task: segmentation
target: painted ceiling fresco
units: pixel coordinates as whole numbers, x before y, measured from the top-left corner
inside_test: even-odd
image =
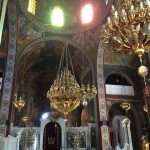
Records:
[[[94,8],[94,17],[93,22],[94,23],[83,26],[81,22],[81,9],[87,1],[85,0],[75,0],[77,1],[63,0],[60,1],[56,0],[55,1],[49,0],[44,0],[46,1],[41,0],[37,0],[35,4],[35,13],[34,15],[30,13],[27,11],[28,5],[28,1],[26,0],[20,0],[20,5],[22,10],[28,19],[38,26],[47,31],[50,31],[56,33],[70,34],[77,33],[87,30],[94,27],[99,23],[100,23],[103,17],[103,14],[106,12],[103,10],[105,5],[104,2],[105,1],[93,0],[89,2],[92,3],[92,4]],[[60,6],[64,12],[64,17],[65,25],[61,28],[53,27],[50,21],[52,11],[55,6]]]

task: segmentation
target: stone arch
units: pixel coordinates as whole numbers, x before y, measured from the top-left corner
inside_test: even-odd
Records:
[[[21,50],[20,51],[19,55],[18,53],[17,61],[18,67],[19,69],[20,65],[21,62],[27,54],[33,55],[31,54],[38,52],[39,49],[36,49],[37,46],[42,47],[44,42],[50,41],[54,41],[63,42],[68,41],[68,43],[78,49],[87,60],[88,60],[90,68],[91,68],[91,74],[93,81],[91,82],[95,83],[95,74],[94,67],[90,58],[86,53],[84,50],[85,49],[74,41],[66,38],[54,36],[51,36],[47,37],[43,37],[34,41],[29,44],[24,48]],[[30,66],[28,66],[28,68],[34,64],[35,63],[36,63],[36,61],[35,59],[33,63],[32,61],[30,64]]]
[[[121,71],[113,71],[109,73],[108,73],[106,77],[105,78],[105,82],[109,76],[115,74],[122,76],[123,78],[127,80],[127,82],[131,83],[129,84],[133,86],[134,85],[132,81],[129,76]]]

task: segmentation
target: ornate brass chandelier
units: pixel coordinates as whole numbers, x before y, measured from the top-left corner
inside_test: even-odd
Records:
[[[111,13],[111,17],[108,17],[108,19],[105,25],[103,25],[101,32],[100,40],[102,47],[106,48],[110,47],[113,48],[116,53],[135,54],[140,58],[141,66],[142,66],[142,56],[145,52],[149,50],[150,46],[150,1],[148,0],[125,0],[122,2],[121,0],[121,4],[115,8],[115,6],[112,6]],[[141,70],[139,68],[139,75],[143,76],[144,78],[145,74],[141,71],[147,69],[143,66]]]
[[[22,98],[21,96],[19,100],[16,99],[13,103],[14,105],[18,110],[20,112],[23,107],[25,106],[25,102]]]
[[[148,70],[142,63],[142,57],[144,53],[150,49],[150,1],[148,0],[126,0],[120,1],[115,0],[117,1],[114,6],[113,4],[110,14],[110,18],[109,16],[106,23],[102,28],[100,38],[100,42],[101,46],[105,49],[106,48],[113,49],[116,53],[133,54],[137,55],[139,57],[141,65],[138,69],[138,74],[142,77],[143,77],[145,83],[145,87],[146,87],[146,83],[145,78],[148,72]],[[145,102],[147,106],[147,102],[145,101]]]
[[[96,95],[97,93],[96,87],[94,86],[90,87],[88,84],[86,87],[83,85],[80,86],[77,81],[75,77],[75,76],[72,63],[71,60],[71,58],[68,47],[68,42],[66,42],[62,52],[62,55],[60,61],[58,72],[56,78],[54,82],[51,86],[49,91],[47,93],[47,97],[48,97],[50,101],[50,105],[60,112],[63,113],[65,118],[71,111],[75,109],[79,106],[82,101],[84,103],[82,104],[87,104],[87,99],[92,97]],[[69,69],[69,63],[71,67],[71,72]]]

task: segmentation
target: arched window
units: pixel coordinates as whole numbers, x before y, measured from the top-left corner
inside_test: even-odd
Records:
[[[36,0],[29,0],[28,3],[28,12],[29,12],[33,15],[35,16],[36,12],[36,2],[37,4]]]
[[[107,77],[106,82],[106,94],[109,95],[121,95],[134,96],[134,91],[133,87],[129,81],[123,76],[119,74],[115,74],[117,73],[113,74],[112,74]]]
[[[51,16],[51,21],[53,26],[60,27],[62,27],[64,24],[64,14],[63,9],[59,6],[55,6],[53,9]]]
[[[119,74],[112,74],[108,76],[106,80],[106,84],[117,85],[125,85],[130,86],[131,85],[126,79],[126,78]]]

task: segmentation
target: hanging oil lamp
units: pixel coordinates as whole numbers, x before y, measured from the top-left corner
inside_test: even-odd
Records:
[[[127,102],[122,102],[124,103],[121,103],[120,107],[127,112],[131,107],[131,104]]]
[[[21,118],[22,122],[24,122],[26,125],[29,121],[29,117],[30,116],[26,115],[25,116]]]
[[[21,96],[19,99],[20,100],[16,100],[13,102],[14,106],[18,109],[19,113],[23,107],[24,109],[25,103],[25,102]]]

